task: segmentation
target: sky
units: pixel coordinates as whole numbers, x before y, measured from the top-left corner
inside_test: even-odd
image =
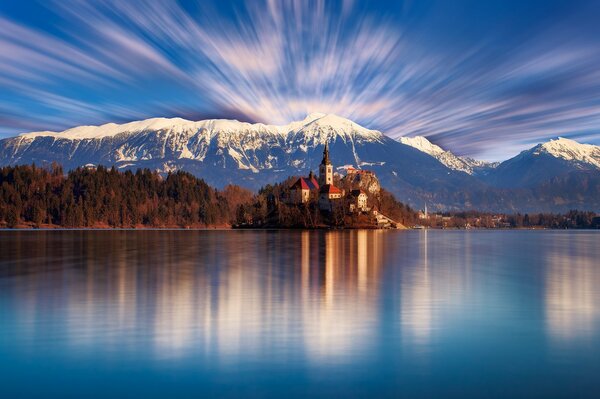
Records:
[[[0,138],[37,130],[62,130],[75,126],[129,121],[155,117],[180,117],[193,120],[223,118],[283,125],[313,112],[334,113],[393,137],[421,135],[458,154],[489,160],[503,160],[538,143],[558,136],[600,145],[600,1],[431,0],[358,1],[281,0],[113,1],[21,1],[0,1]]]

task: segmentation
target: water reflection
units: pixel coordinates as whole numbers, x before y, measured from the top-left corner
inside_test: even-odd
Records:
[[[428,231],[423,231],[421,243],[415,265],[406,271],[403,277],[403,286],[401,300],[401,318],[403,326],[403,336],[409,345],[416,345],[422,347],[428,345],[432,326],[433,312],[434,308],[433,303],[433,298],[434,294],[431,280],[429,263],[430,255],[428,251]]]
[[[366,350],[376,338],[378,280],[382,265],[381,233],[376,231],[357,231],[349,234],[334,232],[327,233],[318,237],[319,243],[312,249],[318,249],[322,256],[317,257],[311,267],[307,268],[307,273],[312,273],[314,278],[308,277],[314,284],[307,286],[305,297],[311,298],[302,303],[300,311],[302,315],[302,330],[306,352],[310,358],[319,359],[352,355],[356,352]]]
[[[384,393],[408,392],[406,396],[446,396],[457,380],[475,386],[481,381],[493,381],[505,396],[523,396],[507,389],[506,379],[519,375],[524,384],[535,384],[537,376],[561,376],[561,387],[594,386],[600,367],[600,248],[597,234],[556,232],[372,231],[98,231],[60,231],[52,232],[0,232],[0,364],[9,382],[34,368],[40,375],[68,364],[72,369],[57,371],[58,377],[77,372],[82,365],[109,382],[112,370],[122,364],[151,376],[131,388],[144,388],[157,368],[179,367],[177,376],[193,384],[204,371],[203,385],[226,384],[243,380],[248,388],[270,379],[276,391],[282,374],[299,383],[297,392],[311,394],[326,381],[334,394],[341,387],[350,387],[346,393],[367,396],[354,389],[365,380]],[[581,364],[586,371],[568,384],[568,371]],[[18,373],[13,362],[26,358],[25,373]],[[158,391],[155,396],[169,396],[170,390]],[[24,386],[14,382],[15,392]],[[104,364],[105,375],[96,370]]]
[[[47,315],[65,324],[54,326],[56,335],[65,337],[69,345],[80,347],[102,344],[109,348],[129,343],[128,349],[151,344],[157,357],[180,357],[195,352],[218,355],[220,361],[256,353],[278,342],[277,350],[283,353],[300,349],[310,358],[334,360],[367,349],[376,336],[378,286],[383,263],[382,232],[370,231],[312,233],[304,231],[281,235],[273,232],[247,233],[222,232],[220,239],[196,233],[174,232],[96,232],[92,241],[85,238],[87,232],[62,232],[60,240],[41,233],[43,239],[30,242],[39,256],[24,263],[18,257],[12,258],[11,269],[16,278],[13,294],[20,325],[28,327],[33,340],[41,338],[35,329],[44,323]],[[46,262],[65,253],[80,253],[78,261],[72,263],[66,260],[63,267],[52,270]],[[60,245],[54,245],[47,239],[60,241]],[[160,235],[160,246],[155,240]],[[284,340],[298,341],[290,344]]]
[[[544,255],[547,260],[545,304],[548,329],[551,336],[561,341],[573,340],[588,337],[593,334],[600,320],[600,297],[599,293],[600,279],[600,260],[596,251],[590,249],[590,243],[583,240],[573,240],[566,245],[556,245]],[[592,241],[593,248],[597,248],[598,242]]]

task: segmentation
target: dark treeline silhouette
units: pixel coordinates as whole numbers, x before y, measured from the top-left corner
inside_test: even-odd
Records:
[[[253,199],[253,194],[247,190],[232,185],[218,192],[202,180],[186,172],[171,173],[164,177],[148,169],[122,172],[100,166],[96,168],[78,168],[65,175],[61,166],[54,164],[48,168],[41,168],[34,165],[7,167],[0,168],[0,225],[8,227],[26,226],[99,227],[195,227],[227,225],[233,222],[236,214],[236,208]]]
[[[561,229],[581,229],[600,228],[600,216],[594,212],[588,211],[572,210],[564,214],[542,213],[493,214],[475,211],[455,212],[431,215],[423,224],[429,225],[431,227],[450,227],[463,228],[467,227],[482,228],[538,228]]]

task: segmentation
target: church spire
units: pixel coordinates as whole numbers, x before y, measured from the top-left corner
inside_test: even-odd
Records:
[[[326,143],[325,146],[323,153],[323,158],[321,164],[324,165],[330,165],[331,163],[329,157],[328,143]]]
[[[333,184],[333,167],[331,162],[329,158],[329,154],[328,143],[326,143],[323,153],[323,159],[319,167],[319,182],[320,186],[328,184]]]

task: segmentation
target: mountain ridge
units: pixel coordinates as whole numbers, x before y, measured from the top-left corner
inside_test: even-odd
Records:
[[[570,139],[558,138],[536,145],[503,162],[488,175],[488,183],[498,187],[532,187],[542,182],[568,173],[586,171],[600,173],[600,147],[589,144],[582,144]]]
[[[165,118],[161,117],[129,122],[120,124],[110,123],[99,125],[85,125],[73,127],[62,131],[40,131],[21,133],[17,137],[27,138],[46,137],[52,137],[76,140],[112,137],[119,134],[161,130],[175,130],[180,131],[186,129],[205,129],[213,131],[237,131],[241,130],[258,131],[268,133],[278,133],[284,135],[304,129],[313,125],[320,127],[326,126],[343,131],[350,127],[352,131],[366,136],[377,137],[383,135],[379,131],[368,129],[348,119],[333,114],[313,113],[300,121],[293,121],[285,125],[272,125],[260,123],[252,123],[226,119],[212,119],[193,121],[181,118]]]
[[[119,169],[147,168],[165,173],[177,170],[185,170],[203,178],[210,184],[220,188],[232,182],[255,190],[265,185],[274,183],[293,175],[303,175],[317,168],[325,142],[329,144],[332,158],[339,169],[348,166],[371,169],[376,172],[382,184],[403,201],[417,207],[428,205],[430,209],[446,210],[469,209],[508,211],[539,208],[543,210],[567,210],[571,205],[596,207],[594,192],[587,191],[583,199],[569,192],[569,184],[580,188],[595,183],[596,168],[590,172],[593,176],[581,177],[580,172],[589,170],[571,160],[557,158],[542,151],[542,155],[529,154],[528,162],[520,164],[512,158],[491,169],[487,163],[478,170],[479,161],[460,158],[423,138],[419,140],[423,147],[428,143],[436,154],[431,154],[385,135],[380,131],[368,129],[345,118],[330,114],[314,113],[301,120],[282,126],[217,119],[194,122],[179,118],[154,118],[126,123],[76,127],[60,132],[32,132],[0,140],[0,165],[61,163],[66,170],[89,164],[113,166]],[[567,172],[574,172],[569,178],[559,178],[557,183],[567,194],[557,195],[554,188],[540,184]],[[548,173],[535,173],[535,165],[540,157],[552,157],[551,167],[540,169]],[[470,167],[471,173],[452,165],[449,160],[457,160],[465,168]],[[572,143],[567,147],[572,157],[579,153]],[[528,175],[527,170],[532,171],[529,181],[521,183],[518,178]],[[539,186],[552,195],[534,193],[534,188]],[[536,204],[536,195],[546,199]]]
[[[485,174],[489,172],[489,170],[498,166],[500,162],[490,162],[478,160],[468,157],[461,157],[457,156],[450,151],[446,150],[439,146],[429,141],[426,137],[422,136],[408,137],[404,136],[397,139],[397,140],[402,143],[410,146],[430,155],[438,160],[443,164],[451,169],[464,172],[471,175]]]

